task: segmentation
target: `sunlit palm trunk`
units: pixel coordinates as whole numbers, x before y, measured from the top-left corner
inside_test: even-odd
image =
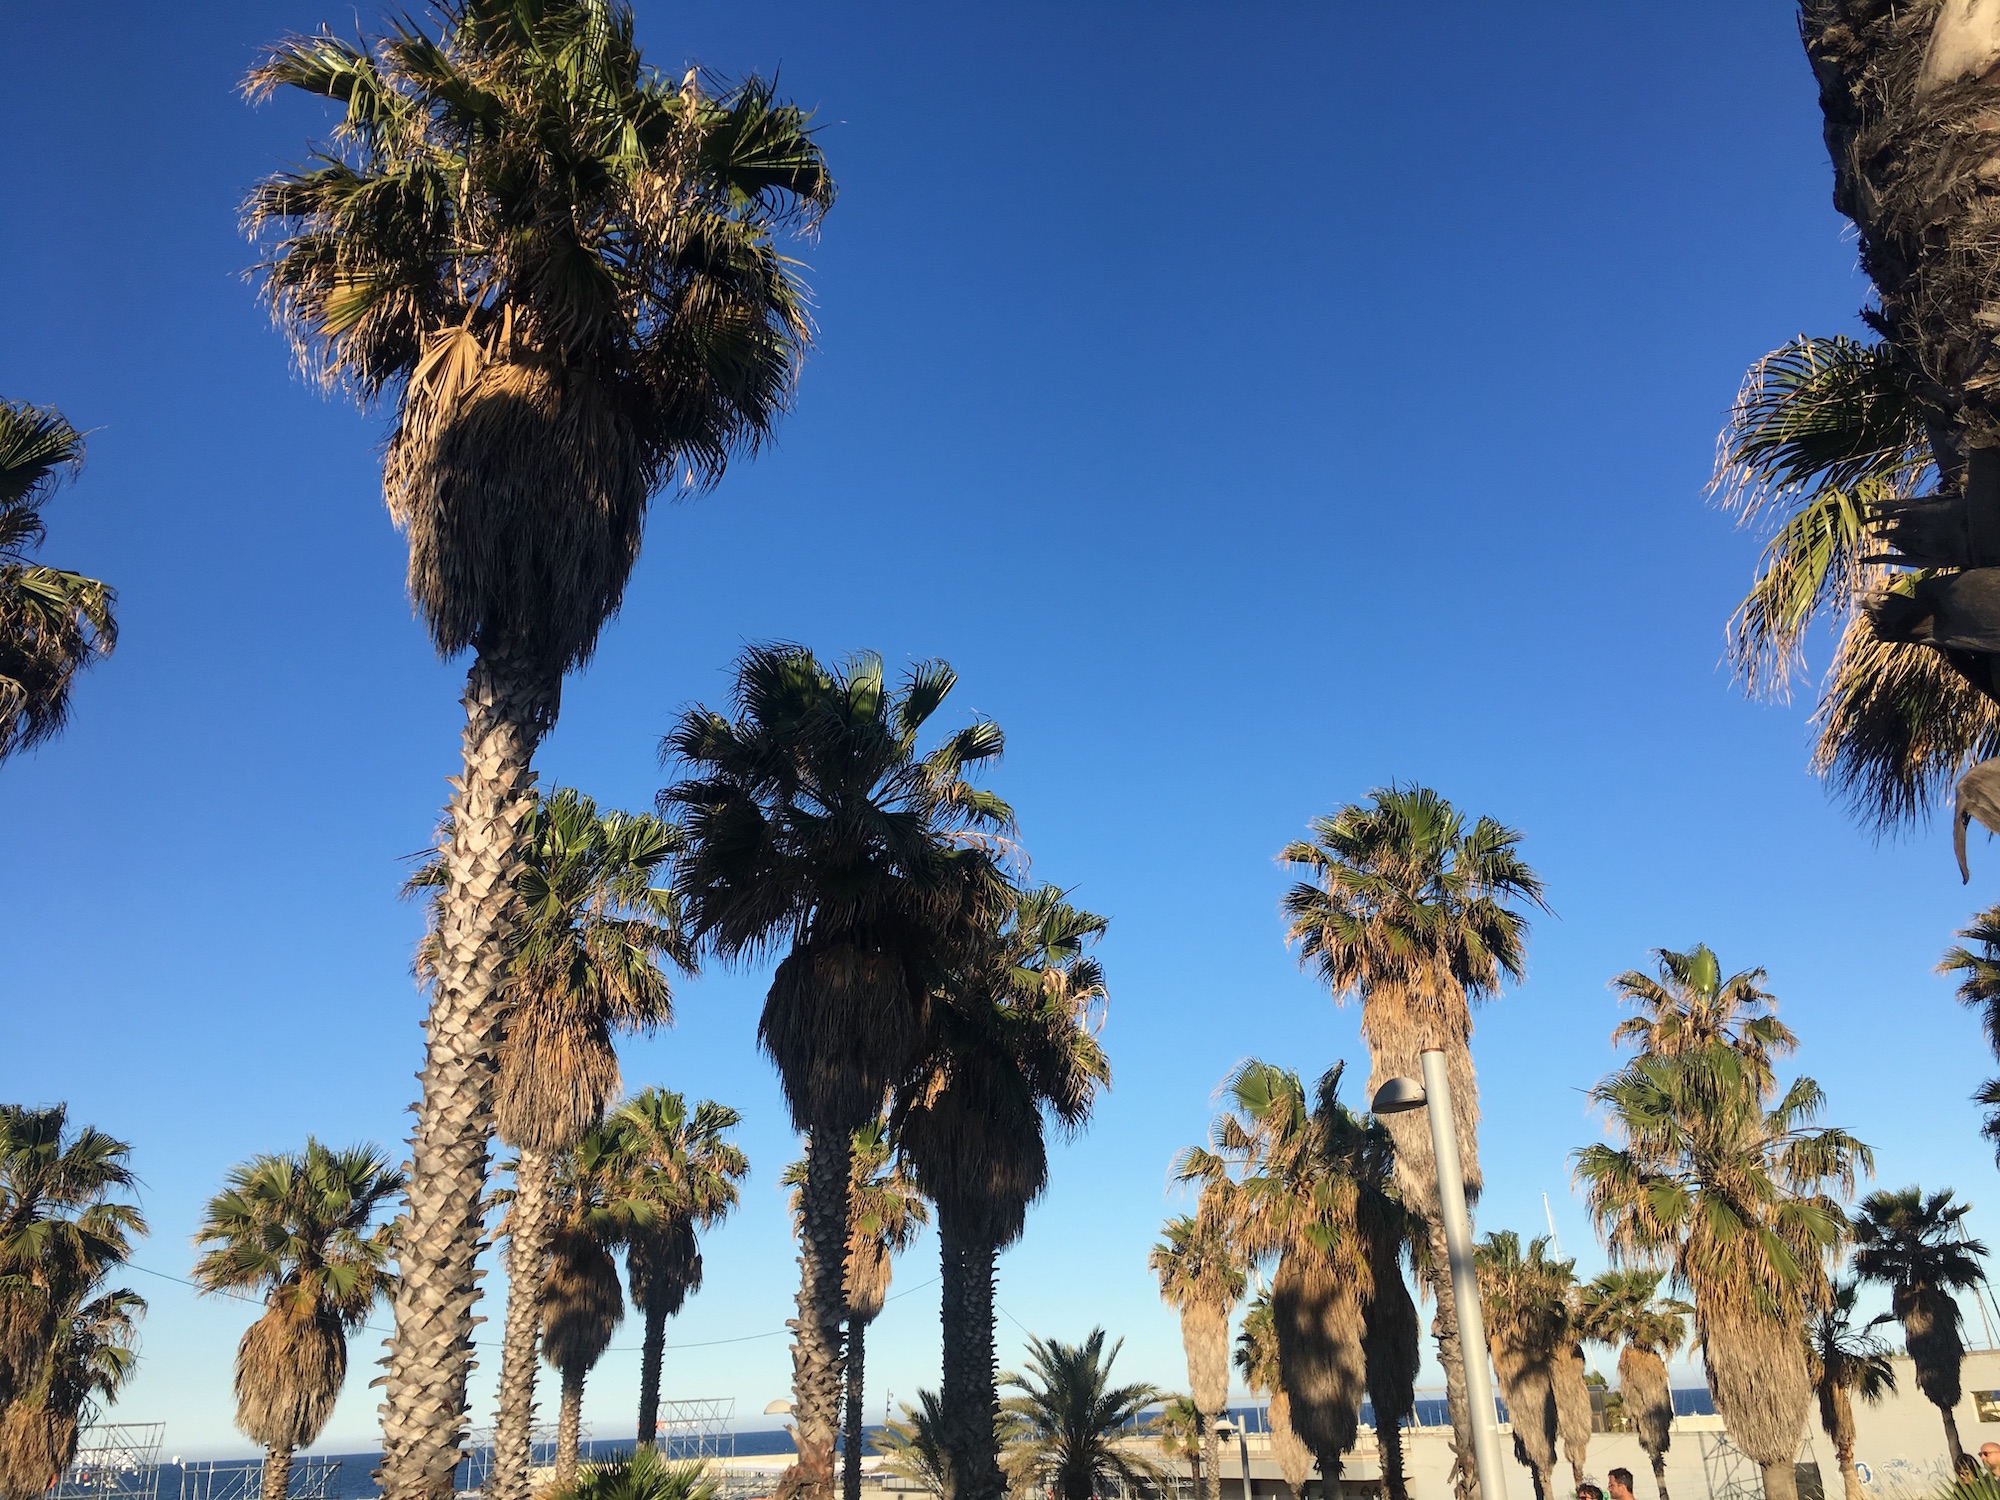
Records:
[[[817,1122],[809,1134],[800,1263],[801,1273],[793,1347],[794,1426],[797,1457],[778,1485],[777,1500],[833,1500],[835,1439],[840,1424],[843,1376],[842,1329],[850,1183],[852,1127],[832,1118]]]
[[[1760,1465],[1764,1490],[1765,1500],[1797,1500],[1796,1481],[1796,1470],[1792,1460]]]
[[[848,1322],[845,1370],[845,1415],[842,1448],[842,1500],[860,1500],[862,1443],[864,1422],[866,1321],[852,1317]]]
[[[580,1443],[580,1421],[586,1374],[584,1368],[576,1367],[562,1371],[559,1418],[553,1477],[553,1485],[558,1488],[567,1487],[577,1474]]]
[[[1201,1493],[1209,1500],[1220,1500],[1220,1470],[1221,1464],[1220,1441],[1213,1418],[1208,1413],[1201,1413],[1201,1446],[1203,1458],[1203,1474],[1200,1484]]]
[[[537,1347],[540,1324],[540,1291],[545,1275],[550,1223],[547,1208],[553,1161],[549,1152],[523,1148],[517,1175],[507,1256],[508,1291],[503,1338],[492,1471],[485,1492],[490,1500],[526,1500],[529,1490]]]
[[[268,1449],[262,1472],[261,1483],[262,1500],[286,1500],[289,1489],[289,1479],[294,1451],[288,1447],[273,1447]]]
[[[1657,1500],[1670,1500],[1668,1489],[1665,1478],[1666,1466],[1663,1452],[1655,1450],[1648,1453],[1656,1488]]]
[[[996,1500],[1007,1490],[997,1457],[994,1433],[997,1399],[994,1341],[994,1249],[981,1237],[964,1233],[953,1214],[940,1204],[939,1220],[942,1278],[942,1359],[941,1402],[947,1421],[946,1444],[952,1471],[949,1500]]]
[[[664,1349],[664,1335],[667,1317],[664,1307],[657,1302],[644,1308],[644,1329],[637,1429],[637,1440],[640,1445],[651,1446],[656,1442]]]
[[[502,657],[483,652],[472,665],[464,698],[463,773],[455,780],[437,919],[437,955],[405,1211],[397,1222],[399,1278],[383,1408],[384,1455],[379,1484],[388,1500],[450,1500],[466,1424],[466,1389],[472,1346],[495,1054],[503,1022],[500,983],[514,917],[514,883],[521,857],[519,826],[533,804],[531,758],[557,707],[560,681]]]

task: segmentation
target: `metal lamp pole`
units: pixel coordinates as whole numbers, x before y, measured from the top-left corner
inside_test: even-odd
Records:
[[[1457,1313],[1476,1469],[1482,1500],[1506,1500],[1505,1479],[1467,1207],[1445,1055],[1440,1049],[1427,1049],[1421,1054],[1422,1084],[1406,1078],[1390,1078],[1377,1092],[1371,1105],[1376,1114],[1395,1113],[1426,1106],[1432,1134],[1440,1204],[1452,1289]]]

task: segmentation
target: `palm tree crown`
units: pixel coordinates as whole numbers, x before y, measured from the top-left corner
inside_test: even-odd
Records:
[[[1090,1500],[1108,1479],[1132,1486],[1156,1484],[1165,1476],[1151,1460],[1123,1448],[1118,1439],[1161,1394],[1148,1383],[1113,1386],[1109,1377],[1123,1340],[1106,1343],[1105,1331],[1098,1327],[1077,1345],[1031,1336],[1028,1347],[1028,1373],[1002,1375],[1003,1384],[1019,1392],[1003,1401],[1007,1468],[1018,1480],[1045,1485],[1063,1500]]]
[[[30,554],[45,538],[41,509],[61,480],[81,467],[84,451],[83,436],[56,410],[0,400],[0,759],[53,737],[65,725],[74,678],[95,658],[110,655],[116,645],[115,590],[100,581],[31,561]]]

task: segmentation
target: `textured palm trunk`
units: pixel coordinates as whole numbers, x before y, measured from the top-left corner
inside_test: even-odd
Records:
[[[1942,1417],[1953,1473],[1961,1474],[1967,1471],[1968,1462],[1956,1423],[1954,1413],[1951,1407],[1940,1404],[1938,1408]]]
[[[548,1197],[553,1167],[552,1153],[524,1148],[520,1154],[507,1255],[508,1280],[492,1469],[485,1491],[490,1500],[525,1500],[529,1493],[541,1286],[544,1280],[550,1228]]]
[[[864,1420],[866,1319],[850,1318],[848,1324],[845,1376],[845,1411],[842,1447],[842,1500],[860,1500],[862,1443]]]
[[[808,1134],[807,1171],[802,1197],[801,1276],[793,1343],[794,1434],[797,1456],[777,1485],[776,1500],[833,1500],[835,1442],[840,1423],[843,1376],[842,1325],[845,1310],[844,1277],[849,1206],[852,1127],[829,1117],[816,1122]]]
[[[1656,1488],[1657,1500],[1670,1500],[1669,1494],[1665,1478],[1666,1467],[1664,1452],[1653,1450],[1648,1454]]]
[[[946,1500],[997,1500],[1007,1489],[998,1461],[994,1428],[998,1404],[994,1344],[994,1248],[980,1236],[967,1233],[947,1205],[939,1205],[942,1282],[942,1341],[941,1402],[947,1423],[945,1442],[951,1472]]]
[[[1220,1442],[1214,1419],[1205,1412],[1201,1416],[1201,1445],[1204,1472],[1200,1490],[1207,1500],[1219,1500],[1221,1460]]]
[[[1375,1424],[1378,1447],[1379,1464],[1388,1500],[1409,1500],[1405,1471],[1405,1464],[1400,1422],[1390,1420],[1378,1420]]]
[[[637,1443],[642,1446],[653,1446],[656,1439],[664,1349],[664,1335],[667,1319],[664,1305],[656,1301],[645,1308],[641,1376],[637,1424]]]
[[[565,1488],[572,1483],[577,1474],[580,1443],[580,1422],[586,1375],[586,1370],[580,1366],[562,1370],[558,1429],[552,1485],[558,1489]]]
[[[1760,1464],[1765,1500],[1797,1500],[1795,1463],[1791,1460]]]
[[[289,1481],[293,1457],[293,1448],[274,1446],[268,1449],[261,1476],[261,1500],[286,1500],[289,1490]]]
[[[501,982],[515,914],[515,881],[521,858],[519,825],[533,805],[532,755],[556,712],[561,680],[498,653],[481,652],[471,668],[464,697],[463,767],[449,803],[450,832],[443,854],[446,882],[437,903],[437,970],[432,986],[404,1212],[396,1222],[399,1272],[383,1405],[383,1463],[377,1477],[385,1500],[450,1500],[466,1427],[466,1390],[473,1350],[492,1088],[504,1016]]]

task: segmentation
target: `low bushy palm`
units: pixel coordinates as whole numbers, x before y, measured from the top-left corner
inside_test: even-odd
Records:
[[[1091,1500],[1109,1480],[1131,1487],[1158,1485],[1169,1476],[1155,1462],[1120,1441],[1161,1393],[1149,1383],[1111,1384],[1111,1370],[1123,1341],[1106,1342],[1105,1330],[1097,1327],[1078,1345],[1031,1336],[1028,1347],[1029,1372],[1004,1374],[1002,1384],[1019,1392],[1001,1403],[1005,1466],[1013,1484],[1044,1487],[1060,1500]]]
[[[950,1463],[944,1435],[946,1425],[936,1391],[919,1390],[917,1407],[904,1403],[901,1416],[869,1440],[884,1459],[884,1469],[941,1498],[949,1491]]]
[[[699,1462],[672,1463],[661,1456],[654,1447],[641,1446],[628,1459],[585,1467],[566,1483],[545,1491],[543,1500],[715,1500],[721,1489],[715,1477]]]

